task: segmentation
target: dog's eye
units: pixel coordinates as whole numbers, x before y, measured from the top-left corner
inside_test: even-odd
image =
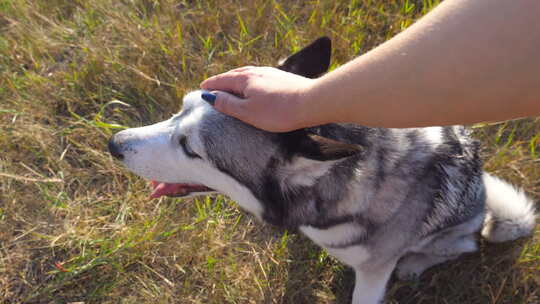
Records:
[[[190,148],[187,142],[187,137],[183,136],[179,138],[179,143],[182,148],[184,153],[188,156],[192,158],[202,158]]]

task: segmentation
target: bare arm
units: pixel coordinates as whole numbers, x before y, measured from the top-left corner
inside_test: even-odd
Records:
[[[540,2],[533,0],[455,0],[445,2],[410,28],[372,51],[320,79],[309,94],[316,107],[323,107],[325,100],[335,100],[334,117],[328,117],[328,121],[348,121],[372,125],[400,127],[457,124],[506,119],[540,114],[540,18]],[[351,96],[358,102],[351,102]],[[323,122],[327,117],[320,117]]]
[[[280,131],[331,122],[352,122],[370,126],[401,127],[458,124],[540,115],[540,0],[447,0],[405,31],[371,51],[316,80],[289,78],[270,69],[262,70],[245,69],[216,76],[205,81],[201,86],[234,91],[247,97],[244,101],[219,93],[216,108],[267,130]],[[284,113],[292,109],[294,115]],[[272,122],[271,117],[280,117]]]

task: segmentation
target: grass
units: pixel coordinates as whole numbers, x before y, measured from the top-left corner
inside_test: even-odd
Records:
[[[122,128],[144,125],[166,118],[180,109],[181,97],[206,77],[243,64],[270,65],[321,35],[329,35],[334,42],[333,68],[391,38],[433,7],[437,1],[354,0],[350,1],[241,1],[63,0],[0,0],[0,169],[0,303],[347,303],[354,280],[351,271],[300,235],[257,223],[225,197],[218,196],[189,201],[170,199],[148,200],[149,189],[144,181],[127,172],[106,153],[106,143],[110,135]],[[538,229],[532,238],[499,245],[481,243],[482,250],[431,270],[415,282],[391,281],[388,292],[388,303],[540,303],[540,236]],[[476,136],[483,142],[486,169],[521,186],[537,200],[540,196],[538,149],[540,123],[536,118],[475,127]]]

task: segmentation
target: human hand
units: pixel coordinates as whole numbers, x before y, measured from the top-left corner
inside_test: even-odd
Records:
[[[261,129],[273,132],[285,132],[305,127],[311,124],[304,105],[307,98],[307,93],[314,80],[306,78],[271,67],[252,67],[248,66],[232,70],[228,72],[211,77],[201,83],[201,89],[210,90],[216,96],[214,107],[221,112],[234,117]]]

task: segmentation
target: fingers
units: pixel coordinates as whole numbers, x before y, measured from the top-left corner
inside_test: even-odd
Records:
[[[215,91],[211,92],[217,96],[215,101],[214,108],[221,112],[230,116],[232,116],[241,120],[245,120],[246,117],[250,117],[247,114],[246,105],[245,107],[247,101],[236,96],[222,91]]]
[[[213,76],[203,81],[200,85],[201,88],[207,90],[219,90],[226,91],[234,93],[238,95],[243,95],[244,90],[247,85],[247,83],[249,76],[243,73],[244,72],[254,67],[251,66],[247,66],[245,67],[238,68],[227,72]]]
[[[268,112],[264,113],[257,111],[256,107],[253,107],[253,101],[247,99],[243,99],[223,91],[214,91],[212,92],[216,97],[214,104],[214,108],[225,114],[236,118],[257,128],[271,132],[287,132],[301,128],[296,124],[294,122],[287,118],[287,115],[281,115],[280,119],[272,115],[268,116]]]
[[[209,90],[217,90],[226,91],[234,93],[238,95],[242,95],[247,83],[247,78],[237,73],[233,72],[229,72],[217,75],[209,78],[202,82],[200,86],[202,89]]]

